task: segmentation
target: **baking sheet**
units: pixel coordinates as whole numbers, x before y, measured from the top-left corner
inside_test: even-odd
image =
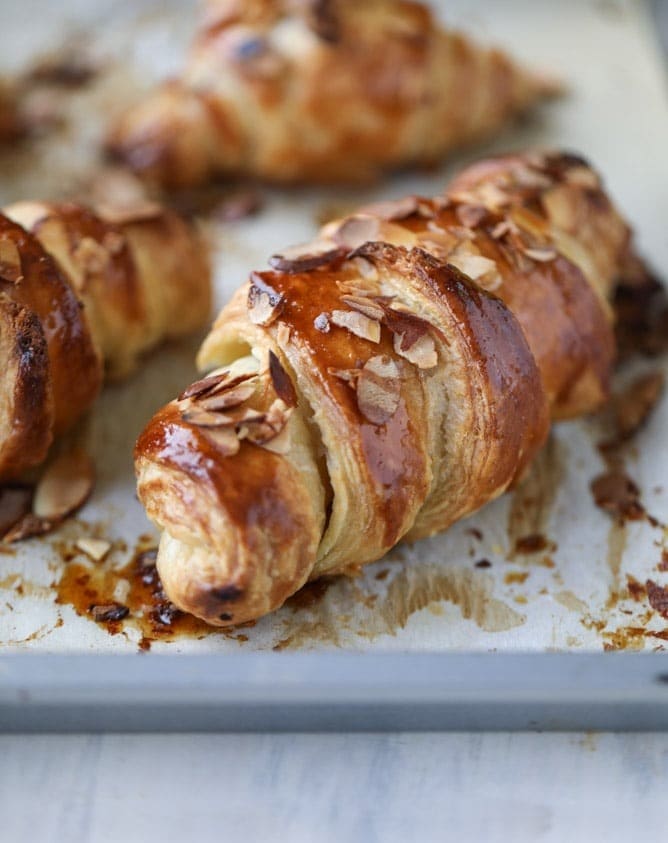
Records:
[[[605,467],[595,444],[606,434],[599,419],[559,425],[525,485],[444,534],[411,546],[402,545],[355,579],[334,581],[251,627],[230,633],[195,631],[171,641],[153,640],[150,652],[235,653],[269,649],[457,651],[570,651],[609,648],[664,649],[665,619],[627,592],[627,575],[668,586],[668,573],[656,570],[668,538],[665,530],[642,520],[620,527],[594,505],[588,485]],[[258,216],[214,228],[217,247],[216,304],[221,305],[251,269],[263,266],[268,256],[287,244],[309,239],[322,219],[376,198],[437,192],[463,163],[485,153],[538,144],[565,147],[588,155],[603,173],[612,195],[637,230],[641,249],[659,270],[668,266],[668,174],[665,159],[668,137],[665,78],[646,5],[633,2],[477,2],[434,3],[445,17],[483,40],[509,47],[517,57],[562,75],[572,93],[485,147],[458,158],[439,171],[397,176],[372,189],[264,191],[265,207]],[[143,637],[139,623],[130,618],[114,636],[67,604],[56,604],[54,586],[72,565],[94,565],[73,547],[77,538],[93,535],[111,540],[115,547],[102,565],[120,569],[153,532],[135,498],[131,459],[132,443],[151,413],[193,378],[197,339],[150,355],[139,373],[124,385],[107,387],[81,432],[99,468],[94,497],[80,513],[52,536],[27,542],[0,556],[0,644],[5,652],[136,652]],[[96,83],[67,97],[68,126],[28,149],[13,151],[0,160],[0,201],[76,191],[93,165],[96,140],[109,114],[157,78],[177,67],[194,22],[190,3],[117,2],[49,4],[46,0],[3,8],[3,64],[12,71],[34,53],[57,44],[78,28],[108,62]],[[668,404],[664,399],[636,439],[626,468],[640,488],[647,511],[660,522],[668,522],[667,454]],[[514,550],[518,538],[541,534],[548,546],[538,554],[517,554]],[[665,362],[653,361],[649,367],[666,369]]]

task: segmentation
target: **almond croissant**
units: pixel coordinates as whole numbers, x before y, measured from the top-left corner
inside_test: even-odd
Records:
[[[601,188],[598,176],[583,160],[570,154],[533,153],[484,161],[462,172],[443,197],[382,203],[325,226],[316,242],[271,258],[273,270],[254,273],[219,316],[198,357],[200,367],[211,372],[154,416],[135,446],[139,495],[150,517],[164,529],[157,564],[167,594],[177,606],[216,625],[244,622],[277,608],[309,578],[354,570],[380,557],[403,537],[411,540],[437,533],[499,495],[521,476],[547,436],[550,420],[594,411],[606,399],[614,349],[609,296],[632,256],[629,230]]]
[[[0,213],[0,347],[3,361],[3,394],[0,409],[0,479],[12,478],[43,461],[53,438],[67,429],[88,409],[100,389],[104,365],[113,377],[124,375],[134,367],[137,356],[164,338],[182,335],[203,324],[210,310],[209,265],[196,233],[182,219],[150,202],[131,210],[91,209],[71,203],[20,202]]]
[[[216,175],[251,174],[275,182],[369,181],[388,168],[436,162],[453,149],[492,134],[510,118],[557,91],[555,84],[519,68],[501,51],[480,47],[458,33],[440,28],[424,4],[399,0],[208,0],[205,17],[181,78],[167,82],[119,118],[108,136],[109,151],[154,182],[171,188],[197,185]]]

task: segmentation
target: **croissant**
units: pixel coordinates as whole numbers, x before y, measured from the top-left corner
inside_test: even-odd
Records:
[[[0,340],[3,377],[0,411],[0,479],[14,478],[43,461],[54,437],[64,432],[89,408],[101,386],[104,366],[113,378],[130,373],[139,355],[164,338],[182,335],[205,323],[210,308],[209,262],[195,232],[177,216],[150,202],[131,209],[100,208],[97,212],[73,203],[20,202],[5,209],[0,218]]]
[[[220,174],[251,174],[273,182],[369,181],[388,168],[433,164],[453,149],[494,133],[511,117],[559,90],[554,82],[519,68],[501,51],[480,47],[459,33],[440,28],[424,4],[402,0],[208,0],[205,15],[182,77],[167,82],[117,119],[108,136],[108,150],[150,180],[169,188],[194,186]]]
[[[380,557],[402,538],[413,540],[439,532],[504,492],[520,478],[547,436],[550,420],[594,411],[607,397],[615,348],[609,299],[617,280],[633,260],[629,229],[602,190],[598,175],[580,158],[569,154],[532,153],[482,161],[463,172],[442,196],[377,204],[324,227],[315,243],[272,257],[272,271],[254,272],[221,313],[198,355],[199,366],[210,373],[157,413],[138,440],[135,453],[139,495],[150,518],[163,529],[157,564],[167,595],[180,608],[218,626],[252,620],[278,607],[309,578],[349,572]]]

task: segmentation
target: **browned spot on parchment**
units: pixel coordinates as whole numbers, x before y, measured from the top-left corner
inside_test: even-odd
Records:
[[[527,551],[521,550],[525,545],[528,536],[535,537],[534,547],[538,544],[538,536],[542,539],[541,545],[546,547],[551,544],[546,537],[552,510],[564,473],[565,447],[552,435],[534,462],[528,475],[513,493],[507,524],[508,548],[507,558],[512,561]]]

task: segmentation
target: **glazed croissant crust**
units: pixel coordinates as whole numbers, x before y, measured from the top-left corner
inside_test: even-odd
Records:
[[[177,216],[150,202],[128,209],[101,208],[96,211],[73,203],[20,202],[4,209],[0,217],[0,349],[3,361],[2,401],[0,405],[0,479],[12,478],[43,461],[53,438],[66,430],[88,409],[99,391],[105,366],[110,377],[123,376],[133,369],[138,355],[165,338],[179,336],[204,324],[210,309],[210,285],[208,259],[195,231]]]
[[[120,117],[109,133],[109,150],[151,180],[170,188],[199,184],[218,174],[251,174],[276,183],[371,180],[387,168],[436,162],[453,149],[494,133],[511,117],[558,90],[553,82],[517,67],[502,51],[480,47],[457,32],[441,29],[424,4],[395,0],[207,0],[205,16],[182,76],[166,83]]]
[[[255,272],[220,314],[197,359],[208,375],[155,415],[136,444],[139,495],[150,517],[163,529],[157,564],[166,592],[177,606],[217,625],[247,621],[273,610],[310,578],[353,570],[380,557],[402,538],[415,539],[437,533],[502,493],[521,476],[547,436],[550,420],[593,411],[606,399],[614,351],[610,295],[632,257],[629,229],[602,190],[598,176],[581,158],[567,154],[533,153],[483,161],[462,172],[444,196],[381,203],[325,226],[316,242],[271,258],[272,271]]]

